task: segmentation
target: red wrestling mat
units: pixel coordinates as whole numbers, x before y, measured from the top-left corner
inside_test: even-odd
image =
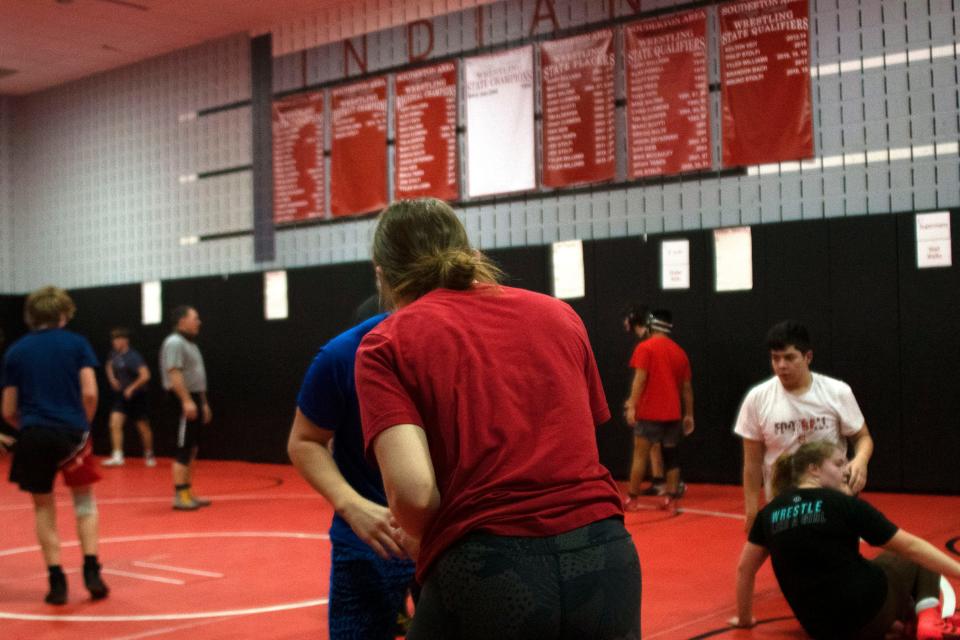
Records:
[[[128,459],[126,467],[101,469],[104,480],[96,486],[102,525],[100,555],[111,594],[106,600],[91,603],[78,572],[81,563],[69,496],[62,484],[57,487],[64,564],[70,587],[69,604],[58,608],[41,602],[46,590],[45,569],[34,539],[31,500],[6,481],[0,489],[0,515],[4,524],[0,553],[0,635],[6,639],[112,638],[118,640],[188,636],[197,640],[248,638],[325,640],[330,547],[325,534],[332,511],[289,466],[207,461],[198,463],[194,485],[200,495],[214,499],[214,506],[195,512],[173,512],[169,460],[150,470],[137,459]],[[644,639],[736,638],[804,638],[777,588],[768,565],[757,578],[756,616],[764,622],[752,631],[728,630],[726,620],[733,615],[735,568],[744,537],[739,487],[691,485],[676,517],[650,508],[626,517],[639,551],[643,573],[643,635]],[[942,547],[960,534],[960,498],[867,493],[866,497],[897,523]],[[5,479],[9,461],[0,459],[0,471]]]

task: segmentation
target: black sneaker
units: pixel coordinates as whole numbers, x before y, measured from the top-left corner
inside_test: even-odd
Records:
[[[100,574],[101,564],[94,564],[92,565],[85,565],[83,569],[84,582],[87,589],[90,593],[93,600],[98,600],[108,597],[109,589],[102,579]]]
[[[47,604],[56,605],[64,605],[67,600],[67,584],[65,575],[61,573],[58,575],[53,575],[49,576],[49,581],[50,589],[44,600]]]
[[[664,495],[664,485],[659,483],[655,483],[646,488],[641,491],[639,495],[648,496],[655,496]]]

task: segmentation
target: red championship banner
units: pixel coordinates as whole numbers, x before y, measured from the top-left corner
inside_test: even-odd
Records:
[[[331,160],[331,211],[334,216],[343,216],[380,210],[387,205],[387,143],[386,100],[387,86],[385,76],[334,89],[331,93],[331,127],[332,131]]]
[[[395,83],[396,162],[395,171],[395,199],[405,199],[429,196],[449,201],[459,198],[457,166],[457,68],[454,61],[398,74]]]
[[[608,29],[570,38],[541,43],[541,88],[543,121],[542,182],[545,186],[556,187],[613,180],[616,170],[615,144],[614,49],[613,31]]]
[[[660,175],[666,175],[711,168],[712,162],[710,143],[709,96],[706,37],[707,19],[705,10],[694,10],[628,24],[625,28],[628,156],[627,171],[631,179]]]
[[[274,223],[280,223],[324,217],[325,203],[323,141],[323,93],[316,92],[281,99],[273,103],[272,116],[274,191]]]
[[[723,159],[724,167],[787,161],[813,156],[813,136],[809,50],[809,0],[743,0],[719,6],[721,48]]]

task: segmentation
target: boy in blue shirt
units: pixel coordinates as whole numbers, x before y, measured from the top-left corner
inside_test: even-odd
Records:
[[[30,293],[25,304],[24,319],[32,331],[11,346],[3,359],[2,413],[4,420],[19,431],[9,479],[32,495],[35,511],[37,538],[47,565],[50,589],[45,599],[48,604],[63,605],[67,598],[67,583],[61,564],[53,485],[58,470],[63,470],[65,479],[72,492],[78,533],[84,556],[83,572],[85,584],[93,599],[106,598],[108,589],[101,579],[97,554],[98,536],[98,517],[91,484],[100,478],[94,467],[89,444],[90,421],[96,410],[98,394],[94,369],[97,361],[89,342],[84,338],[63,328],[75,313],[75,304],[64,290],[49,286]]]
[[[297,399],[297,409],[288,444],[288,453],[301,475],[334,506],[335,513],[330,530],[332,561],[328,616],[329,639],[363,638],[367,640],[394,639],[398,612],[402,609],[407,590],[413,582],[414,564],[407,558],[397,538],[398,531],[391,521],[380,471],[366,462],[354,376],[355,355],[362,338],[386,316],[380,313],[336,337],[318,352],[308,370]],[[332,454],[328,446],[332,439],[334,443]]]

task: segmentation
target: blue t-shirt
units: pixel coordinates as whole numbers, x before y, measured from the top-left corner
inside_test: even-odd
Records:
[[[139,378],[139,369],[147,364],[144,359],[136,350],[131,348],[124,352],[111,351],[108,357],[113,373],[120,385],[121,391],[125,389]],[[134,393],[138,394],[146,392],[146,386],[142,386]]]
[[[387,503],[380,471],[365,460],[359,408],[354,378],[354,366],[356,352],[364,336],[385,318],[387,314],[380,314],[369,319],[330,340],[315,356],[305,376],[297,400],[299,410],[318,427],[336,432],[332,456],[347,483],[363,497],[385,506]],[[335,513],[330,530],[331,541],[369,550],[368,546],[359,539],[344,519]]]
[[[79,373],[82,368],[98,366],[98,362],[91,346],[85,338],[70,331],[58,328],[31,332],[11,345],[3,359],[3,386],[16,387],[21,428],[40,426],[53,426],[68,427],[86,431],[89,427],[81,397]]]

